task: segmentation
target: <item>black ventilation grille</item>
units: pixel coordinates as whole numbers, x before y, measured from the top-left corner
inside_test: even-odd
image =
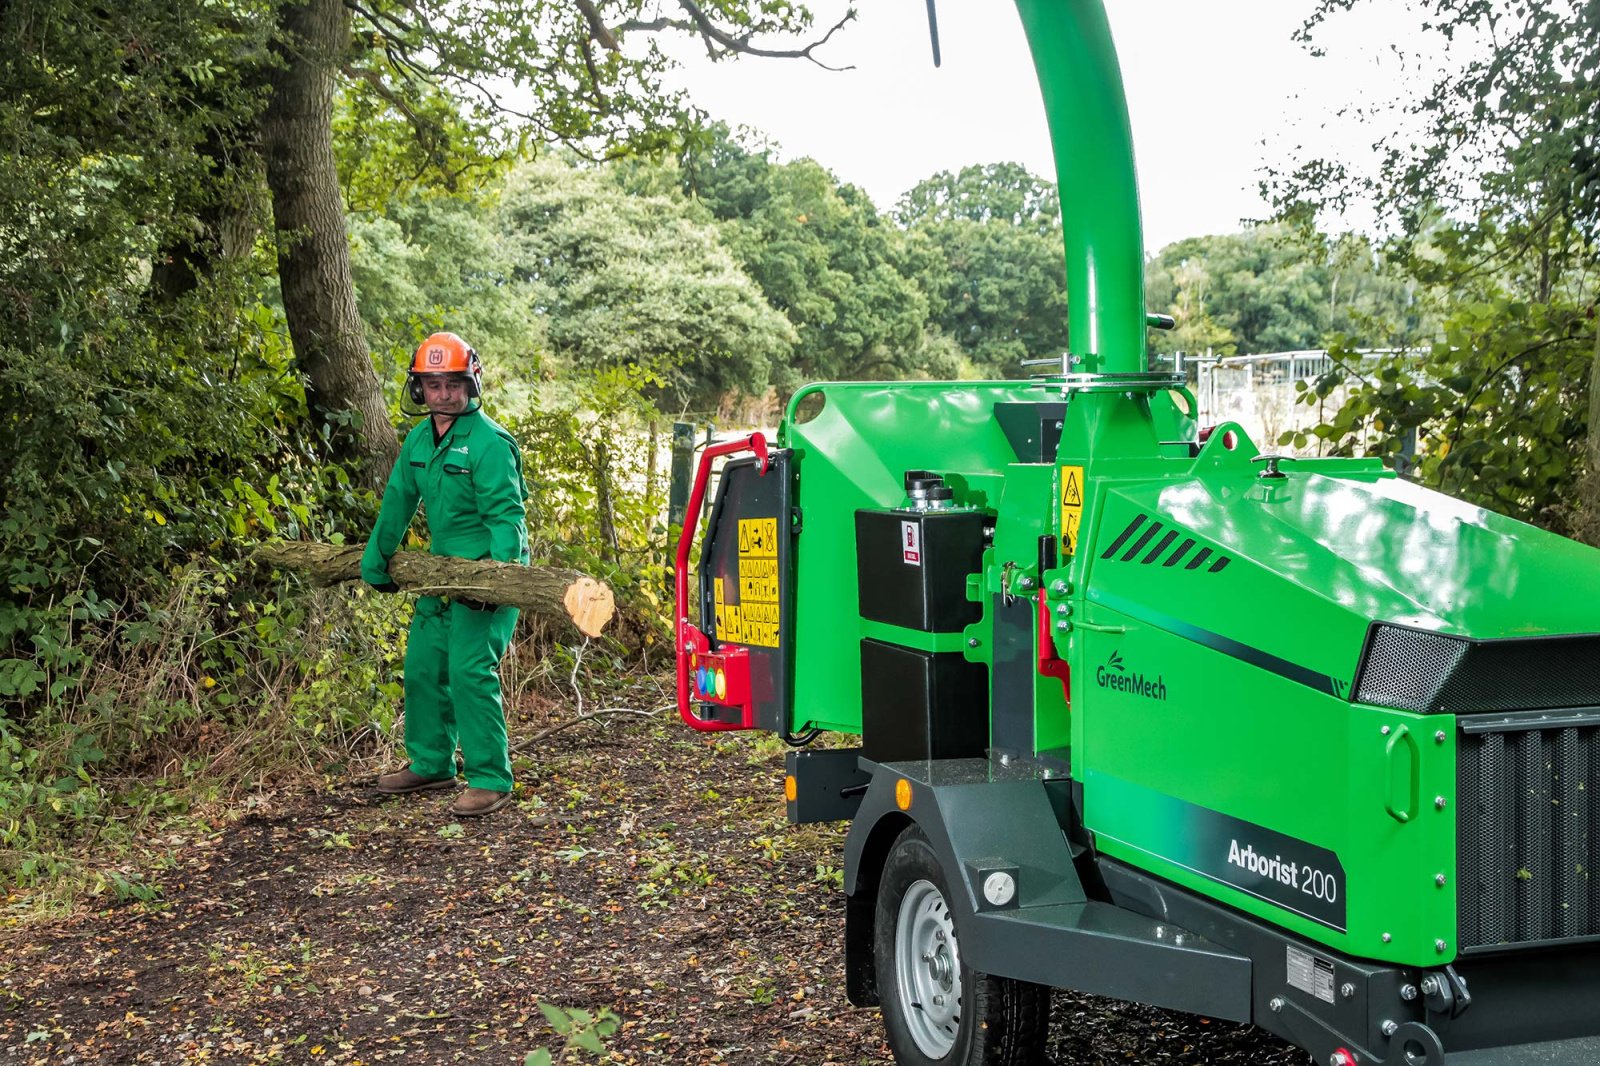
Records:
[[[1600,706],[1600,635],[1474,641],[1379,623],[1371,628],[1355,688],[1355,701],[1417,712],[1470,713]]]
[[[1462,726],[1458,755],[1458,937],[1462,950],[1488,950],[1600,937],[1600,880],[1590,875],[1594,862],[1600,859],[1600,800],[1592,800],[1592,771],[1600,770],[1600,712],[1534,716],[1545,720],[1533,727],[1514,716],[1491,721],[1472,720]]]

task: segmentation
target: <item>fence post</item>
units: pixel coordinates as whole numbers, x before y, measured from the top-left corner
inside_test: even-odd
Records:
[[[674,422],[672,427],[671,450],[671,474],[669,490],[669,508],[668,523],[669,527],[681,528],[684,523],[690,491],[695,451],[695,428],[692,423]]]

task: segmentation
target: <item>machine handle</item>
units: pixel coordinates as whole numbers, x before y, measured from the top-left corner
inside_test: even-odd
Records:
[[[1387,770],[1385,809],[1389,815],[1402,824],[1409,822],[1416,814],[1419,802],[1419,755],[1417,743],[1406,725],[1398,725],[1389,735],[1385,748],[1385,763]]]
[[[688,562],[695,534],[700,522],[700,514],[713,460],[718,457],[748,451],[753,452],[760,461],[760,474],[765,475],[768,469],[769,453],[766,438],[757,431],[745,438],[708,447],[702,453],[678,543],[675,561],[675,596],[674,629],[677,675],[677,701],[680,718],[694,729],[705,731],[719,731],[746,728],[742,723],[705,721],[693,713],[689,696],[688,661],[690,654],[708,649],[706,637],[690,621],[688,614]]]

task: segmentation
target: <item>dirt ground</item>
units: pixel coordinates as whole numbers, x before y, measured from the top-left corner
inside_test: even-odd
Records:
[[[850,1065],[891,1063],[876,1010],[850,1007],[842,992],[842,827],[788,827],[781,797],[782,750],[772,737],[695,734],[664,714],[653,720],[615,716],[549,736],[519,768],[518,803],[488,819],[455,821],[442,794],[380,800],[367,780],[334,781],[326,790],[279,795],[217,832],[173,844],[171,865],[153,873],[164,898],[11,929],[0,943],[0,1061],[23,1063],[521,1063],[528,1050],[560,1046],[538,1004],[616,1012],[622,1024],[605,1042],[607,1063]],[[1301,1064],[1307,1057],[1258,1030],[1058,991],[1049,1048],[1053,1063]],[[548,718],[517,725],[531,732]]]

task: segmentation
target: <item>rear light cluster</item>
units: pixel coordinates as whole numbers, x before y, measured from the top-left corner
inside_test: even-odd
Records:
[[[704,651],[691,652],[688,658],[688,674],[695,698],[702,701],[734,707],[747,708],[750,702],[750,662],[747,648],[733,646],[716,653]]]
[[[709,655],[691,655],[690,665],[697,695],[703,699],[726,700],[728,690],[726,664],[722,657]]]

